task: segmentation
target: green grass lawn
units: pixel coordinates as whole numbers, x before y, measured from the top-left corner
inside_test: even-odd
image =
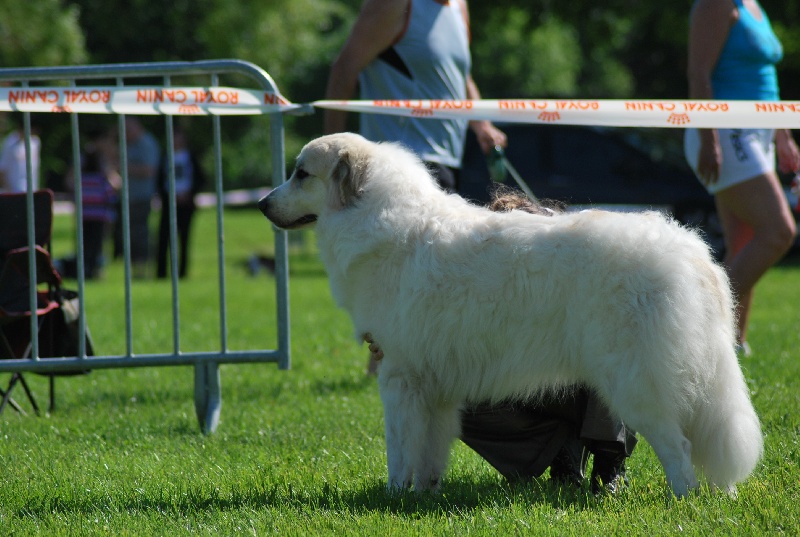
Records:
[[[203,437],[194,414],[192,369],[177,367],[95,371],[88,375],[57,380],[58,408],[51,416],[23,417],[8,409],[0,417],[0,531],[4,535],[304,535],[327,534],[366,535],[744,535],[797,534],[800,523],[800,351],[800,268],[791,259],[771,271],[758,288],[751,326],[752,355],[742,362],[765,433],[766,456],[752,478],[740,486],[737,499],[706,491],[679,501],[670,498],[661,467],[647,442],[641,440],[627,466],[631,485],[619,496],[594,498],[587,489],[557,488],[546,480],[511,488],[489,465],[457,441],[440,495],[387,494],[382,410],[375,381],[364,374],[368,350],[353,339],[350,321],[332,302],[323,270],[315,255],[311,234],[292,250],[291,270],[292,371],[279,371],[274,364],[222,365],[223,408],[218,432]],[[226,212],[226,255],[230,349],[275,348],[274,283],[269,275],[249,276],[244,264],[250,254],[272,252],[270,228],[256,210]],[[185,350],[219,349],[219,332],[214,214],[201,211],[195,231],[190,279],[181,284],[181,343]],[[112,263],[102,281],[87,283],[89,325],[99,353],[124,352],[121,267]],[[173,340],[169,318],[170,290],[168,282],[138,281],[134,285],[135,352],[169,351]],[[55,255],[70,253],[69,221],[57,220]],[[46,402],[46,379],[28,375],[41,404]]]

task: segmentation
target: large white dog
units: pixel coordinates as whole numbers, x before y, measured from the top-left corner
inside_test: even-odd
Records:
[[[259,209],[278,227],[291,229],[316,223],[317,240],[335,301],[350,314],[358,339],[369,333],[385,354],[378,375],[384,409],[390,487],[437,488],[445,470],[451,441],[459,435],[459,410],[464,402],[534,397],[543,390],[583,383],[595,389],[615,413],[650,442],[661,462],[674,493],[680,497],[698,485],[695,469],[712,485],[730,491],[753,471],[763,451],[760,426],[736,357],[732,300],[725,272],[713,260],[705,243],[694,233],[656,213],[634,214],[588,211],[549,217],[519,212],[495,213],[440,190],[417,157],[396,144],[374,144],[355,134],[335,134],[311,141],[301,152],[290,180],[259,201]]]

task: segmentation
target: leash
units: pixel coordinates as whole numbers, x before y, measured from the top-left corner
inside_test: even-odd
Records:
[[[506,172],[512,177],[519,187],[526,195],[530,200],[538,204],[539,201],[530,188],[507,158],[502,147],[496,145],[487,157],[487,162],[491,179],[496,182],[505,182]]]

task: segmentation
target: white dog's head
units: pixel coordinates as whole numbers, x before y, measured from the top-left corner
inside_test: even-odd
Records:
[[[260,200],[258,206],[262,213],[278,227],[286,229],[297,229],[314,223],[322,212],[339,210],[352,204],[362,194],[370,161],[369,157],[375,145],[359,135],[351,133],[339,133],[321,137],[309,142],[302,150],[297,160],[295,169],[288,181]]]

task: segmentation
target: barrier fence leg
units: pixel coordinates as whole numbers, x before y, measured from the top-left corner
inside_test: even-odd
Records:
[[[215,362],[195,363],[195,406],[198,419],[201,429],[204,434],[209,434],[214,432],[218,426],[221,409],[221,390],[219,364]]]

